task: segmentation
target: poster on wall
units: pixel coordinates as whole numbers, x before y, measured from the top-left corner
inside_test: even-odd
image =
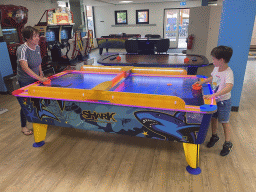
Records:
[[[146,10],[136,10],[136,24],[149,24],[149,11],[148,9]]]
[[[118,11],[115,11],[115,23],[116,25],[123,24],[128,24],[127,18],[128,18],[127,14],[127,10],[122,10]]]

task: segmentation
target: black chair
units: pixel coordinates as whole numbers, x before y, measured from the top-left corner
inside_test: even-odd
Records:
[[[156,51],[157,53],[166,52],[166,55],[170,45],[169,39],[162,39],[158,41],[157,40],[156,47]]]
[[[150,38],[161,38],[161,36],[159,35],[154,34],[153,36],[152,34]]]
[[[152,34],[154,35],[150,34],[146,34],[145,37],[148,38],[161,38],[161,36],[157,34]]]
[[[101,36],[101,38],[112,38],[112,36]]]
[[[127,53],[138,53],[138,42],[133,40],[126,40],[125,43],[125,48]]]
[[[60,42],[56,42],[52,47],[50,50],[51,52],[52,62],[48,64],[53,65],[55,72],[60,72],[66,68],[67,66],[71,65],[70,60],[67,58],[62,57],[61,50],[62,49],[64,45],[59,43]]]
[[[58,62],[61,56],[61,49],[59,45],[58,44],[54,44],[52,47],[52,49],[50,49],[51,53],[52,61],[54,62]]]

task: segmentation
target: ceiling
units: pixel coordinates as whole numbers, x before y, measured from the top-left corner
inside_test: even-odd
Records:
[[[192,1],[201,1],[199,0],[132,0],[130,1],[134,1],[128,4],[144,3],[157,3],[172,2],[177,2]],[[104,3],[116,5],[125,4],[120,2],[122,0],[90,0],[92,1]],[[88,0],[84,0],[86,1]],[[126,0],[128,1],[130,0]]]
[[[96,6],[113,5],[122,5],[125,3],[120,3],[121,0],[83,0],[84,4],[85,5]],[[157,3],[180,2],[186,2],[197,1],[201,2],[203,0],[130,0],[133,1],[132,3],[128,3],[130,4],[153,3]],[[81,0],[69,0],[69,2],[78,2]],[[208,2],[215,2],[218,0],[208,0]]]

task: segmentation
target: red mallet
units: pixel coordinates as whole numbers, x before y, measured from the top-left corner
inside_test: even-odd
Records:
[[[186,57],[184,60],[184,63],[188,63],[189,62],[189,58]]]
[[[117,56],[116,59],[117,61],[121,61],[121,57],[119,56]]]
[[[201,85],[197,83],[192,85],[192,89],[197,90],[201,90],[202,86],[203,85]]]
[[[42,83],[45,85],[50,85],[51,84],[51,80],[50,79],[44,82]]]

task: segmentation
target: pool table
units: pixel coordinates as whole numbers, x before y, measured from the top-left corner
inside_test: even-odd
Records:
[[[199,55],[194,55],[186,54],[188,55],[168,54],[161,54],[149,55],[127,54],[123,54],[119,53],[121,54],[114,54],[102,56],[101,57],[97,62],[102,65],[107,66],[124,66],[145,67],[186,67],[187,69],[187,74],[190,75],[196,75],[198,67],[202,67],[210,65],[209,61],[208,60],[205,56]],[[188,61],[184,63],[184,61],[187,57]],[[118,55],[120,58],[121,56],[120,60],[117,60]]]
[[[15,95],[20,103],[28,121],[33,123],[34,137],[35,140],[34,147],[40,147],[44,145],[48,125],[53,125],[88,130],[100,131],[119,134],[171,141],[182,142],[184,147],[185,155],[188,164],[187,171],[192,174],[199,174],[201,171],[199,167],[199,145],[204,142],[207,132],[212,114],[217,110],[216,101],[212,99],[207,100],[202,98],[204,94],[212,94],[212,90],[210,84],[203,84],[202,88],[198,90],[191,89],[195,82],[206,78],[202,76],[187,75],[185,69],[175,68],[159,68],[125,67],[83,66],[80,71],[64,71],[49,77],[49,82],[43,83],[37,82],[14,91],[12,94]]]

